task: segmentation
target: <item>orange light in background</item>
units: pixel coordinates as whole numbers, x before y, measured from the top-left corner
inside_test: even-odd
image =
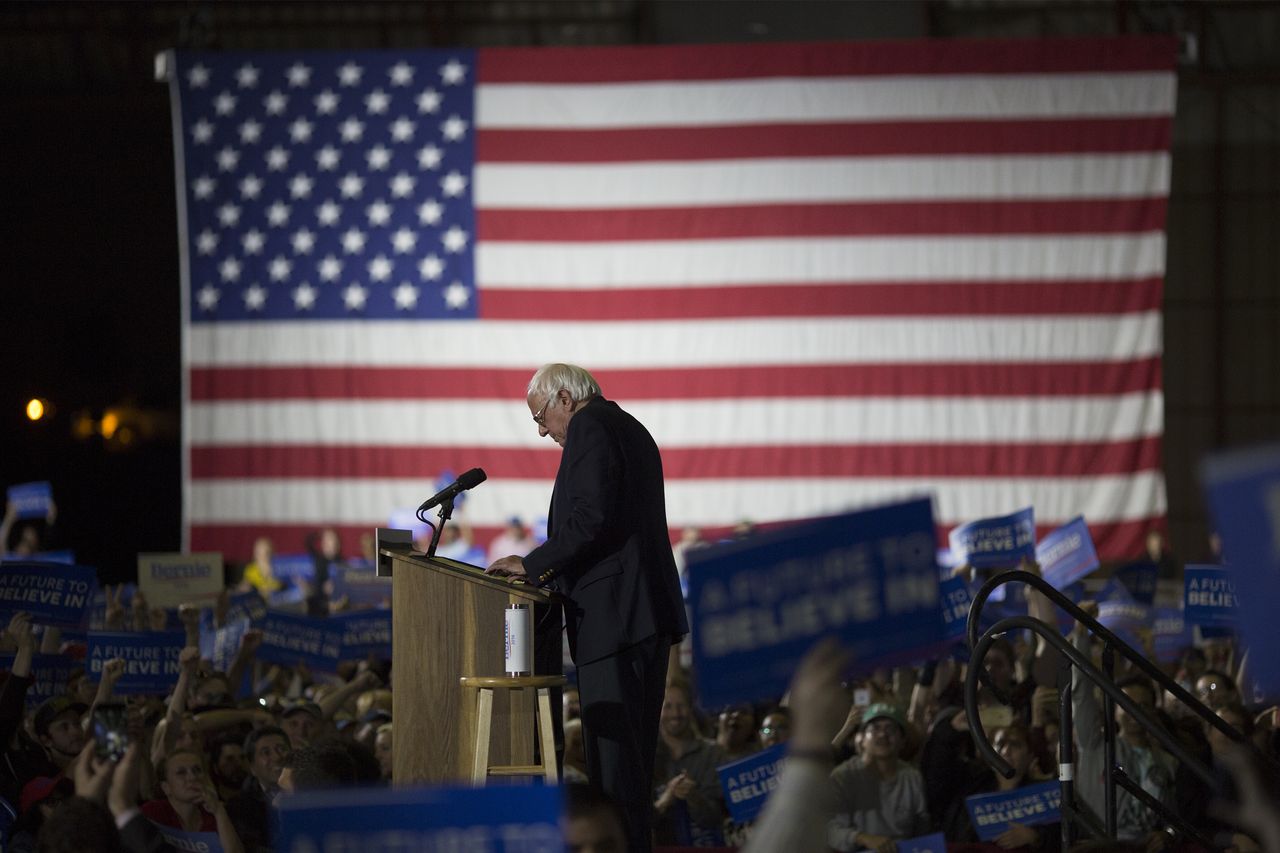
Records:
[[[39,421],[46,413],[46,402],[37,398],[32,398],[26,405],[26,414],[30,421]]]
[[[101,433],[106,439],[111,439],[119,426],[119,417],[115,412],[108,410],[104,415],[101,421],[100,428]]]

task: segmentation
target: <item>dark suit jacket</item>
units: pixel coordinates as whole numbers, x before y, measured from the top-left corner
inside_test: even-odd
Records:
[[[523,558],[527,574],[539,586],[551,582],[573,602],[566,608],[571,654],[578,665],[614,654],[656,634],[684,636],[688,627],[667,525],[661,460],[656,444],[643,425],[612,402],[597,396],[571,416],[549,511],[547,541]]]

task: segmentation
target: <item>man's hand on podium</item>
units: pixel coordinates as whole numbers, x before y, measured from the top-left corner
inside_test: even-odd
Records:
[[[500,559],[492,563],[486,570],[486,574],[505,577],[514,581],[522,582],[527,581],[527,574],[521,556],[511,555]]]

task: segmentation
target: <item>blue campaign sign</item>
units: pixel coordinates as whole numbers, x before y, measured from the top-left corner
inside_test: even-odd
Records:
[[[314,558],[306,554],[299,555],[274,555],[271,561],[271,570],[273,577],[280,581],[287,583],[310,582],[315,578],[315,563]]]
[[[118,658],[125,661],[124,673],[115,686],[115,693],[122,695],[149,694],[165,695],[174,685],[180,672],[179,657],[185,642],[185,634],[178,632],[89,632],[85,665],[92,681],[99,681],[106,662]]]
[[[940,582],[939,587],[940,604],[943,622],[943,636],[945,640],[963,639],[966,634],[967,621],[972,598],[968,584],[964,577],[954,576]]]
[[[755,819],[763,808],[769,796],[779,783],[781,770],[786,754],[786,744],[778,744],[765,750],[717,768],[725,803],[734,822],[745,823]]]
[[[46,519],[52,506],[52,487],[50,481],[38,481],[10,486],[7,491],[7,498],[16,515],[16,519]]]
[[[476,850],[491,853],[563,853],[565,846],[559,822],[561,807],[561,788],[540,785],[451,788],[370,788],[309,792],[283,796],[278,799],[280,825],[276,849],[284,851],[360,850],[364,853],[400,853],[407,850]]]
[[[65,693],[71,676],[81,666],[76,660],[60,654],[35,654],[32,659],[31,676],[33,682],[27,690],[25,697],[25,704],[28,710],[32,710],[48,699]],[[9,672],[12,668],[15,654],[0,655],[0,671]]]
[[[59,550],[57,551],[45,551],[32,553],[19,558],[7,558],[0,559],[0,563],[20,562],[51,563],[70,565],[75,564],[75,556],[73,550]]]
[[[230,596],[227,610],[224,619],[224,625],[245,620],[255,625],[259,623],[265,618],[268,611],[267,604],[256,591],[251,590]]]
[[[1184,616],[1187,622],[1193,625],[1216,627],[1229,627],[1237,624],[1239,601],[1231,572],[1221,566],[1211,565],[1187,565],[1184,570],[1185,602]]]
[[[957,559],[975,568],[1009,568],[1017,566],[1023,559],[1035,559],[1035,528],[1033,508],[1028,507],[1010,515],[979,520],[957,527],[951,531],[949,537],[951,548]]]
[[[948,853],[944,833],[935,833],[933,834],[896,842],[897,853]]]
[[[1152,605],[1156,594],[1159,569],[1157,565],[1149,561],[1137,561],[1120,567],[1114,570],[1112,574],[1113,578],[1123,584],[1135,601],[1141,604]]]
[[[1151,607],[1135,600],[1124,585],[1112,578],[1098,596],[1098,621],[1125,642],[1137,649],[1142,650],[1142,642],[1138,632],[1149,624],[1151,616]]]
[[[228,671],[239,649],[242,638],[250,628],[250,621],[243,619],[230,621],[220,628],[214,629],[210,626],[202,626],[200,634],[200,649],[202,658],[209,661],[215,670],[223,672]]]
[[[343,614],[329,617],[329,621],[338,625],[342,633],[340,659],[345,660],[358,660],[372,655],[379,658],[391,658],[392,632],[391,612],[387,610],[369,610]]]
[[[1223,544],[1224,554],[1240,600],[1239,629],[1251,649],[1249,669],[1258,685],[1270,694],[1280,694],[1280,634],[1275,627],[1275,602],[1280,601],[1280,444],[1211,456],[1202,465],[1202,475],[1210,511]]]
[[[848,646],[859,666],[870,668],[943,639],[931,501],[922,499],[803,523],[737,541],[690,550],[687,556],[693,624],[693,659],[703,706],[716,707],[783,694],[803,654],[820,638],[834,634]]]
[[[352,605],[381,606],[389,606],[392,593],[392,579],[388,577],[378,577],[373,566],[366,563],[335,566],[331,573],[333,588],[332,598],[336,600],[345,597]]]
[[[1036,547],[1035,554],[1043,579],[1056,589],[1062,590],[1093,572],[1100,564],[1087,524],[1082,515],[1077,517],[1045,536]]]
[[[263,635],[262,643],[257,651],[257,658],[265,662],[292,666],[301,661],[313,669],[329,672],[335,671],[340,657],[342,642],[342,629],[339,621],[326,618],[315,618],[273,610],[269,610],[260,627]]]
[[[191,853],[222,853],[223,849],[219,835],[215,832],[190,832],[153,822],[161,837],[176,851],[191,851]]]
[[[86,619],[96,591],[96,572],[92,567],[49,563],[7,562],[0,566],[0,616],[6,624],[13,613],[24,611],[30,614],[34,623],[77,629]]]
[[[1171,663],[1179,661],[1186,648],[1193,644],[1191,625],[1185,621],[1183,609],[1179,607],[1155,607],[1152,611],[1153,641],[1156,659],[1162,663]]]
[[[971,796],[964,800],[973,826],[980,840],[992,841],[1006,831],[1011,823],[1032,826],[1058,822],[1060,818],[1061,792],[1061,782],[1050,781],[1003,792]]]

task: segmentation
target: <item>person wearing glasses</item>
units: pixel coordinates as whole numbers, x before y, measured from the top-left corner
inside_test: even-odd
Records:
[[[576,666],[588,775],[591,783],[618,802],[625,815],[629,850],[648,851],[651,846],[652,803],[651,789],[670,648],[689,632],[666,519],[662,465],[656,442],[640,422],[604,396],[596,380],[580,366],[556,363],[539,367],[528,384],[526,402],[540,436],[552,438],[563,450],[548,512],[547,541],[524,556],[508,555],[491,563],[489,573],[556,589],[572,602],[564,608],[571,655]],[[538,616],[534,666],[539,675],[559,672],[559,617]]]

